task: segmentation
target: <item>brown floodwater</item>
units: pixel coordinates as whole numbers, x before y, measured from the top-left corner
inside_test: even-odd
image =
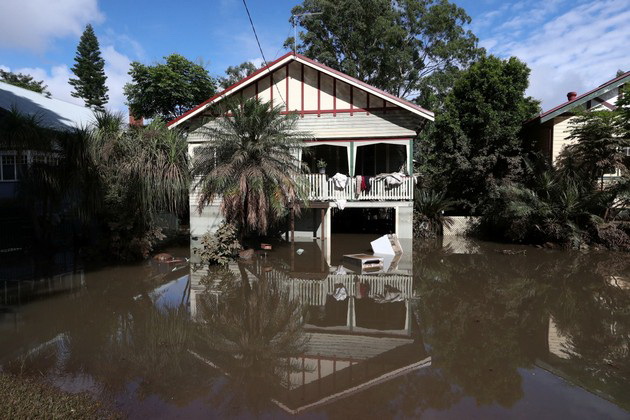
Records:
[[[342,254],[368,252],[373,236],[336,234],[330,247],[316,242],[274,243],[271,251],[258,252],[251,261],[213,270],[191,264],[157,264],[153,262],[99,267],[78,264],[72,255],[55,256],[43,261],[0,259],[0,371],[37,376],[69,392],[87,391],[130,418],[393,418],[630,418],[630,256],[621,253],[563,251],[453,239],[414,242],[402,244],[406,252],[399,258],[386,258],[382,271],[363,274],[342,263]],[[189,257],[188,247],[167,250],[177,257]]]

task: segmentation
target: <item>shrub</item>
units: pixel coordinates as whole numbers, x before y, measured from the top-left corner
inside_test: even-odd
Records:
[[[236,258],[237,254],[241,247],[237,238],[237,231],[235,225],[223,221],[214,234],[206,233],[201,240],[202,248],[194,248],[193,252],[200,257],[202,263],[213,265],[226,265]]]

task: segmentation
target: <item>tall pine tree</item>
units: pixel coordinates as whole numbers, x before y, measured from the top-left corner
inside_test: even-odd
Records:
[[[101,55],[98,40],[95,34],[92,26],[88,24],[81,37],[77,48],[77,52],[75,58],[75,64],[71,70],[78,77],[75,79],[70,79],[69,83],[75,88],[71,94],[74,97],[81,98],[85,101],[85,106],[97,110],[104,110],[104,106],[107,102],[109,98],[107,94],[108,90],[107,86],[105,85],[106,77],[104,70],[104,61]]]

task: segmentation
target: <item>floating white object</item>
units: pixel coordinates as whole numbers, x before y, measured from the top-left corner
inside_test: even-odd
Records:
[[[376,256],[372,255],[362,254],[347,254],[343,256],[343,265],[348,268],[356,272],[361,274],[371,272],[377,272],[383,270],[383,257]]]
[[[402,248],[396,234],[388,234],[390,235],[385,235],[371,242],[371,244],[374,254],[387,255],[398,255],[403,253]]]
[[[298,255],[302,255],[304,251],[304,249],[300,249],[302,248],[298,249],[297,248],[296,252]]]

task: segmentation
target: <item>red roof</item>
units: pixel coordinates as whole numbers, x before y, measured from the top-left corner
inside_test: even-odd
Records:
[[[574,105],[572,107],[579,104],[579,101],[583,98],[609,86],[621,80],[630,76],[630,71],[608,81],[594,89],[591,90],[576,97],[571,101],[567,101],[549,110],[544,112],[526,122],[530,122],[537,119],[541,119],[550,114],[570,105]]]
[[[427,110],[413,103],[395,96],[359,80],[304,56],[293,52],[290,52],[269,63],[243,79],[210,98],[178,117],[168,122],[168,127],[179,121],[186,119],[201,108],[219,98],[231,93],[248,82],[263,72],[266,71],[280,62],[291,56],[298,58],[308,63],[314,67],[333,73],[342,78],[366,88],[366,90],[385,96],[395,102],[405,105],[433,117],[433,112]]]

